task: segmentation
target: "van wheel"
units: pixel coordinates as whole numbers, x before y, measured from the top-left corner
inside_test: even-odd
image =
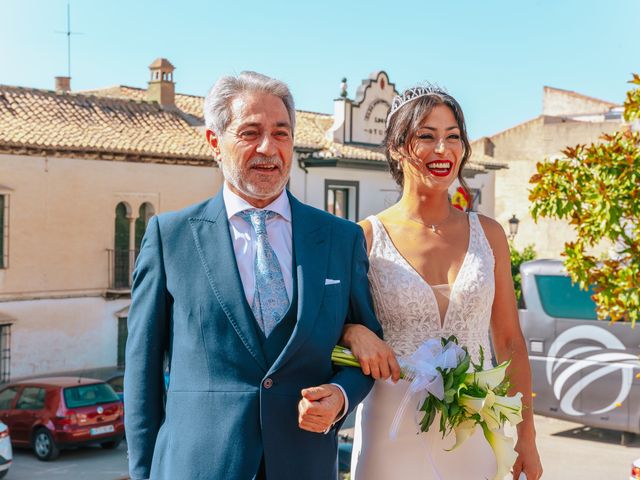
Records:
[[[621,446],[627,446],[632,443],[633,443],[636,437],[636,434],[632,432],[627,432],[623,431],[622,433],[621,431],[621,443],[620,441]]]
[[[119,446],[122,441],[122,438],[118,438],[118,439],[101,443],[100,446],[104,449],[110,450],[115,449]]]
[[[8,471],[8,469],[5,470],[0,472],[0,479],[5,477],[7,475]]]
[[[38,460],[45,461],[53,460],[59,456],[60,451],[48,429],[44,428],[39,428],[35,433],[33,439],[33,449]]]

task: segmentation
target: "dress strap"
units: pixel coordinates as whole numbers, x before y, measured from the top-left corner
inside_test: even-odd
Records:
[[[384,240],[384,233],[385,235],[384,227],[376,215],[371,215],[366,218],[372,225],[372,231],[373,235],[371,248],[370,250],[370,254],[379,249],[381,244]]]
[[[470,242],[469,249],[477,253],[481,251],[487,253],[493,262],[493,252],[478,216],[477,212],[469,212],[470,236]]]

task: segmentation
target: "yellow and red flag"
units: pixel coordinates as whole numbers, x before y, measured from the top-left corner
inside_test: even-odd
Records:
[[[470,205],[471,198],[468,192],[461,186],[459,186],[454,194],[451,199],[452,206],[462,211],[466,211]]]

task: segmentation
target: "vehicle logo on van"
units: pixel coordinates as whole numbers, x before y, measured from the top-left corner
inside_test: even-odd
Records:
[[[100,405],[97,409],[97,413],[100,414],[102,414],[104,411],[103,407],[101,406]]]
[[[632,385],[634,367],[640,367],[637,356],[626,352],[623,343],[609,331],[600,327],[589,325],[581,325],[569,329],[561,333],[551,345],[549,349],[546,370],[547,381],[552,385],[555,397],[560,400],[560,408],[566,415],[581,416],[587,414],[601,414],[612,410],[621,404],[628,396]],[[621,373],[621,385],[617,395],[610,404],[600,409],[592,411],[579,411],[574,406],[575,400],[586,387],[603,376],[611,374],[617,372]],[[558,356],[561,350],[573,342],[579,341],[582,343],[586,340],[600,345],[584,345],[573,348]],[[600,364],[600,367],[583,376],[582,370],[593,367]],[[573,384],[562,394],[563,387],[575,377]],[[563,364],[567,367],[560,371]],[[616,394],[614,389],[610,395]]]

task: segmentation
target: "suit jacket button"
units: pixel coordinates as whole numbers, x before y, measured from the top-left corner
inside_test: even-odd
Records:
[[[273,380],[270,378],[266,378],[263,382],[263,386],[266,390],[267,389],[271,388],[273,384]]]

